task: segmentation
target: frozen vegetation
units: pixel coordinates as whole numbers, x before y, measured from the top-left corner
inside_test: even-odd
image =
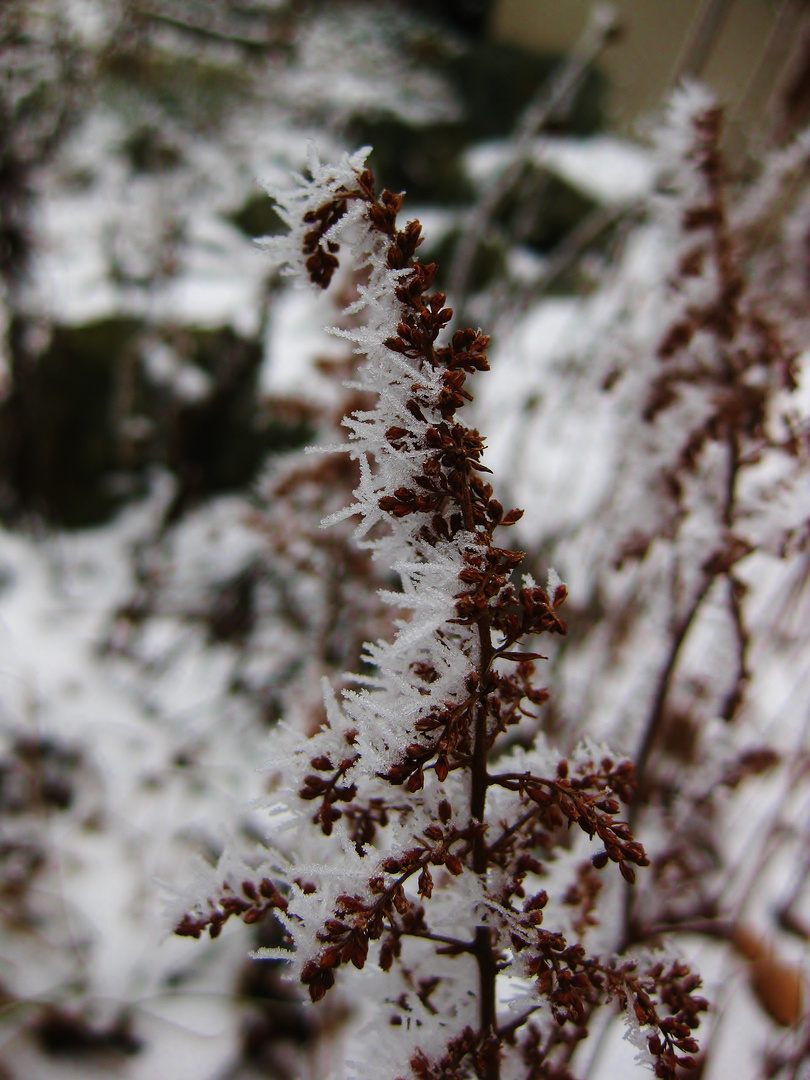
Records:
[[[722,108],[700,87],[684,87],[662,108],[651,143],[625,143],[600,128],[597,77],[584,70],[552,132],[526,128],[549,92],[540,76],[491,116],[477,94],[521,69],[441,24],[370,4],[10,2],[0,12],[3,40],[0,475],[0,1077],[124,1077],[131,1080],[578,1078],[687,1075],[785,1080],[807,1069],[806,952],[810,931],[807,719],[810,715],[807,301],[810,143],[801,135],[743,172],[724,160]],[[552,88],[572,69],[556,57],[543,69]]]

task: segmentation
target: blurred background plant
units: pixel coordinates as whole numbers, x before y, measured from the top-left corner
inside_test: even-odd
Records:
[[[229,834],[261,846],[265,825],[249,806],[266,785],[256,763],[272,756],[272,727],[280,717],[311,730],[321,719],[320,679],[355,669],[362,642],[384,632],[376,571],[351,547],[351,526],[319,532],[318,520],[349,501],[354,475],[345,461],[302,456],[304,444],[336,441],[352,359],[318,328],[334,319],[327,299],[287,289],[252,243],[281,226],[255,178],[272,183],[303,167],[310,138],[324,159],[368,142],[379,181],[407,194],[460,320],[479,322],[496,342],[486,397],[475,402],[501,492],[527,510],[516,539],[538,566],[554,565],[569,583],[570,636],[553,656],[548,733],[565,751],[586,731],[642,762],[635,826],[657,861],[640,900],[615,917],[617,948],[636,947],[666,929],[684,939],[716,1005],[702,1075],[800,1076],[810,1037],[798,1021],[808,927],[809,822],[806,795],[808,697],[807,295],[808,23],[803,4],[684,3],[675,17],[628,0],[613,8],[529,0],[333,4],[314,0],[7,0],[0,8],[0,635],[3,641],[0,686],[0,1068],[10,1077],[97,1076],[218,1078],[324,1076],[334,1064],[344,1001],[325,1014],[301,1009],[274,966],[244,959],[273,929],[235,930],[204,946],[166,939],[156,882],[184,881],[193,855],[214,864]],[[696,96],[662,127],[661,98],[682,75],[705,76],[727,108],[725,129],[694,127],[714,106]],[[610,1026],[577,1075],[630,1075],[633,1057]]]

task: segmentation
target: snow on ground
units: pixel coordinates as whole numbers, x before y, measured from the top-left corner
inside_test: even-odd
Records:
[[[530,146],[529,161],[550,170],[599,202],[606,204],[630,203],[649,194],[655,179],[656,164],[648,149],[634,142],[607,135],[600,135],[587,138],[552,137],[546,136],[536,138]],[[479,186],[496,181],[498,174],[511,163],[514,147],[512,141],[494,141],[477,145],[465,155],[465,163],[470,178]]]
[[[40,847],[45,867],[33,878],[25,906],[35,920],[36,934],[7,936],[2,951],[5,987],[22,1001],[84,1008],[100,1027],[126,1012],[147,1049],[130,1060],[125,1075],[134,1078],[214,1078],[235,1054],[240,1017],[229,996],[233,971],[248,949],[243,937],[215,948],[168,936],[163,881],[175,887],[191,879],[193,859],[238,827],[246,804],[262,790],[262,777],[255,771],[255,748],[264,742],[253,718],[226,696],[234,661],[229,649],[212,650],[179,623],[167,623],[154,660],[166,669],[145,694],[133,693],[132,674],[100,648],[110,631],[116,607],[129,601],[134,588],[131,547],[151,535],[163,499],[158,492],[148,503],[130,510],[108,527],[81,533],[40,537],[0,532],[0,640],[0,738],[7,748],[24,740],[33,745],[53,746],[78,757],[65,779],[78,785],[65,809],[44,804],[28,818],[12,819],[4,837]],[[3,1050],[32,1078],[54,1074],[27,1045],[25,1030],[29,1012],[23,1005],[6,1014],[2,1029]],[[83,1064],[74,1075],[95,1075],[93,1064]]]

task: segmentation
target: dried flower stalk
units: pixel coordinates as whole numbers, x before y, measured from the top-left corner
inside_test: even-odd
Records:
[[[707,1002],[694,995],[700,981],[682,963],[641,965],[587,949],[582,941],[594,925],[598,872],[613,861],[628,884],[649,860],[618,813],[633,793],[633,767],[599,747],[584,745],[568,760],[539,743],[526,751],[509,746],[504,736],[513,725],[536,717],[549,692],[534,681],[537,659],[528,639],[567,632],[560,613],[568,592],[552,570],[545,589],[527,575],[514,582],[524,555],[501,545],[498,531],[519,521],[521,510],[504,510],[484,476],[482,436],[458,417],[471,396],[467,377],[487,370],[487,338],[479,331],[461,330],[439,343],[451,315],[442,292],[431,292],[436,266],[417,261],[421,225],[397,226],[403,196],[377,191],[361,152],[334,169],[311,161],[312,176],[291,193],[275,192],[291,233],[268,244],[285,267],[323,289],[330,287],[349,237],[353,262],[368,274],[352,312],[364,312],[365,325],[340,332],[364,355],[356,384],[374,404],[347,417],[348,450],[361,467],[354,503],[331,520],[359,515],[356,542],[400,576],[401,592],[386,594],[387,602],[412,614],[398,623],[394,639],[367,644],[364,659],[374,673],[354,676],[340,703],[327,693],[327,723],[309,740],[292,728],[279,735],[278,752],[287,786],[276,807],[284,822],[273,837],[276,853],[259,875],[189,911],[176,928],[183,935],[216,934],[232,914],[252,923],[272,912],[283,922],[291,949],[263,953],[285,958],[316,1003],[342,978],[367,1005],[383,1009],[391,1029],[389,1074],[431,1080],[563,1077],[597,1007],[614,1000],[627,1009],[658,1077],[671,1078],[695,1066],[695,1031]],[[578,846],[571,829],[598,845],[565,885],[567,849]],[[506,979],[516,980],[523,992],[518,1008],[506,1011],[498,1000]],[[375,1075],[380,1076],[380,1045],[374,1046]]]

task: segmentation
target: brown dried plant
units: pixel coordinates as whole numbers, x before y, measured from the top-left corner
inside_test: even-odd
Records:
[[[390,1025],[393,1069],[425,1080],[498,1079],[505,1073],[531,1078],[572,1076],[573,1060],[598,1008],[614,1001],[627,1010],[657,1077],[672,1078],[695,1067],[695,1030],[708,1003],[695,993],[701,981],[683,963],[624,959],[586,946],[595,925],[599,871],[614,862],[628,884],[649,860],[619,811],[634,793],[633,766],[589,744],[565,758],[539,743],[526,753],[509,746],[508,729],[521,722],[535,723],[549,692],[535,682],[536,653],[528,639],[567,632],[560,611],[568,591],[552,571],[545,590],[528,575],[514,580],[524,554],[501,545],[498,530],[519,521],[521,510],[505,511],[483,474],[483,438],[458,415],[471,396],[467,377],[487,370],[487,339],[480,331],[461,330],[439,343],[451,315],[442,292],[430,292],[436,265],[419,263],[420,223],[396,224],[403,196],[377,190],[359,155],[334,169],[312,162],[313,176],[281,204],[291,231],[281,256],[319,288],[328,288],[340,266],[341,245],[354,229],[353,255],[370,273],[361,293],[369,324],[348,334],[367,356],[358,385],[376,396],[373,405],[347,418],[350,451],[361,463],[361,480],[348,513],[362,516],[357,539],[401,575],[402,591],[388,600],[414,611],[411,621],[400,622],[394,641],[366,646],[372,676],[356,676],[341,705],[327,697],[327,722],[310,740],[289,732],[280,799],[289,824],[258,874],[224,882],[218,892],[183,915],[176,928],[181,935],[217,934],[233,914],[252,924],[272,913],[283,922],[293,971],[317,1003],[348,969],[384,972],[385,980],[349,981],[368,1007],[376,996]],[[517,979],[525,994],[506,1012],[498,996],[508,978]],[[575,835],[599,845],[588,862]]]

